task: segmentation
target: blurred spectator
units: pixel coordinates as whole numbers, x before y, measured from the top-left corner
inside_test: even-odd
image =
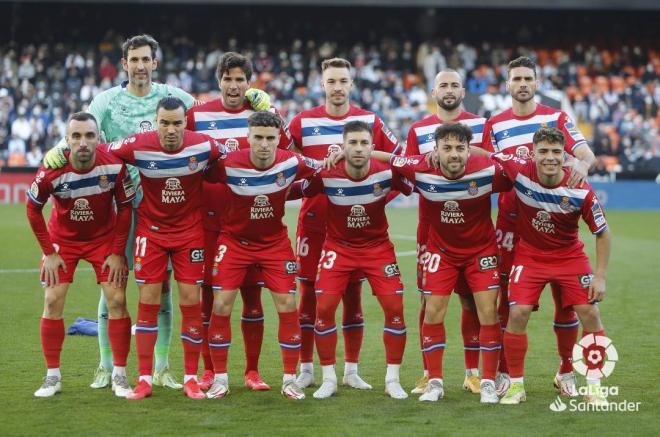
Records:
[[[30,150],[26,155],[26,159],[28,167],[39,167],[43,158],[43,154],[42,151],[36,142],[32,142]]]

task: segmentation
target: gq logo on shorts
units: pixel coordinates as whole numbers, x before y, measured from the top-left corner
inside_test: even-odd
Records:
[[[202,248],[194,248],[189,250],[189,258],[191,263],[199,263],[204,262],[204,249]]]
[[[392,263],[384,266],[383,270],[384,270],[385,277],[389,278],[390,277],[396,276],[400,276],[400,271],[397,263]]]
[[[594,275],[592,274],[586,274],[584,275],[580,275],[578,276],[579,282],[582,288],[588,288],[591,284]]]
[[[489,256],[486,256],[478,258],[479,270],[484,271],[489,270],[497,268],[498,264],[498,259],[497,255],[493,255]]]
[[[295,274],[297,271],[297,262],[295,261],[285,261],[284,265],[286,274]]]

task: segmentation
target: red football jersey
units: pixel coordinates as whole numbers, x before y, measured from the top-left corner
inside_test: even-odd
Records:
[[[490,197],[492,193],[510,190],[512,185],[504,174],[501,166],[484,156],[470,155],[463,175],[455,179],[447,178],[440,169],[436,169],[426,164],[424,154],[412,157],[392,157],[393,170],[412,183],[425,201],[422,205],[425,209],[424,216],[428,218],[430,227],[429,239],[453,258],[464,258],[474,255],[495,242],[495,233],[491,218],[491,202]]]
[[[566,184],[569,177],[569,171],[563,168],[564,176],[560,184],[554,187],[544,186],[539,180],[536,164],[532,161],[505,154],[496,154],[492,157],[503,166],[506,174],[514,184],[514,191],[518,216],[516,229],[521,239],[518,248],[530,250],[536,253],[550,252],[565,255],[583,251],[583,244],[578,238],[578,222],[581,216],[587,224],[592,233],[597,234],[606,229],[608,225],[603,210],[597,197],[587,182],[580,188],[569,188]]]
[[[565,135],[565,151],[572,156],[577,148],[587,144],[585,139],[568,115],[563,111],[538,103],[535,112],[525,117],[517,117],[511,109],[505,111],[490,118],[486,123],[484,129],[483,148],[497,153],[501,152],[523,158],[528,158],[533,147],[532,140],[534,134],[540,127],[547,126],[559,128]],[[498,226],[513,230],[515,226],[516,217],[515,202],[515,196],[513,192],[500,195],[498,201],[498,220],[502,221]]]
[[[342,244],[357,247],[367,247],[379,245],[389,240],[388,233],[388,224],[385,212],[388,194],[393,190],[409,193],[411,191],[409,187],[401,183],[399,179],[393,179],[390,165],[371,159],[369,171],[365,177],[360,179],[354,179],[349,176],[343,163],[331,170],[322,170],[304,186],[303,193],[305,197],[311,197],[320,194],[326,195],[330,205],[328,209],[326,238],[334,240]]]
[[[135,196],[135,190],[125,166],[120,159],[103,150],[105,145],[97,147],[94,165],[89,171],[76,171],[69,161],[64,167],[57,169],[40,168],[27,194],[29,201],[40,208],[53,196],[53,207],[48,226],[48,233],[52,241],[77,242],[85,242],[110,235],[114,232],[116,212],[114,202],[121,204],[129,203]]]
[[[165,151],[160,144],[157,131],[138,134],[110,144],[110,151],[127,163],[135,166],[139,170],[144,197],[138,207],[138,226],[145,226],[154,232],[183,234],[201,225],[202,182],[203,174],[209,165],[214,163],[220,155],[220,151],[215,140],[206,135],[188,131],[184,131],[183,146],[176,152]]]
[[[351,105],[347,114],[341,117],[330,116],[326,111],[325,106],[321,105],[296,115],[291,121],[289,127],[294,143],[302,152],[304,156],[319,160],[325,159],[332,152],[341,150],[343,126],[350,121],[363,121],[372,127],[374,145],[376,150],[398,154],[400,150],[399,142],[378,116],[372,112]],[[325,196],[316,196],[312,198],[304,198],[300,212],[299,224],[307,228],[324,232],[326,228],[327,200]]]
[[[247,139],[248,125],[247,118],[255,112],[247,100],[242,107],[237,110],[231,110],[224,107],[222,99],[219,98],[191,108],[187,111],[187,129],[193,131],[206,134],[217,140],[230,151],[249,148],[249,144]],[[220,230],[222,217],[226,214],[230,197],[228,189],[222,184],[203,182],[202,222],[205,229],[216,231]],[[287,127],[283,126],[280,130],[280,141],[277,147],[288,150],[292,144],[292,139]],[[280,116],[280,113],[272,106],[270,111]]]
[[[219,181],[226,183],[231,192],[231,206],[223,222],[221,232],[228,234],[242,243],[262,247],[271,246],[288,237],[287,229],[282,220],[284,215],[287,193],[292,183],[296,180],[310,177],[321,168],[317,161],[307,159],[287,150],[277,149],[274,163],[268,169],[257,169],[251,161],[249,150],[241,150],[230,153],[223,159],[219,159],[214,171]]]

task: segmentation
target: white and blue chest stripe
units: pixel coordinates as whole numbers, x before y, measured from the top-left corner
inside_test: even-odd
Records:
[[[414,128],[420,154],[425,154],[431,152],[434,148],[436,143],[435,140],[435,131],[442,123],[437,123],[435,124]],[[468,126],[472,129],[473,136],[471,144],[479,144],[482,142],[484,125],[486,120],[485,118],[476,118],[470,119],[458,120],[457,122]]]
[[[226,166],[225,170],[227,175],[226,183],[231,190],[238,195],[247,196],[253,196],[263,194],[272,194],[286,189],[295,179],[298,169],[299,161],[295,156],[289,158],[285,161],[279,163],[264,171],[253,169]]]
[[[384,198],[391,191],[392,181],[392,173],[389,169],[372,174],[363,181],[357,182],[344,178],[323,178],[324,192],[328,197],[329,201],[334,204],[343,206],[374,203]]]
[[[207,134],[215,138],[238,138],[247,137],[248,127],[247,119],[255,111],[249,110],[238,113],[230,113],[221,111],[215,112],[199,112],[195,113],[195,131]]]
[[[344,125],[348,122],[353,121],[362,121],[368,124],[372,130],[375,119],[375,115],[371,114],[366,115],[350,116],[340,120],[335,120],[328,118],[302,118],[301,123],[302,147],[321,145],[336,144],[343,144],[343,139],[342,134]]]
[[[492,185],[495,172],[495,166],[490,166],[477,172],[472,173],[458,179],[448,179],[440,175],[425,173],[415,173],[415,185],[422,196],[428,200],[435,202],[453,200],[464,200],[473,199],[492,194]]]
[[[523,145],[531,145],[533,136],[536,131],[543,126],[557,127],[559,118],[562,113],[558,112],[557,113],[542,115],[536,115],[527,120],[521,120],[515,119],[502,121],[494,124],[492,128],[493,142],[496,151],[503,151],[508,148]]]
[[[187,176],[204,170],[207,166],[210,155],[211,144],[208,141],[189,147],[178,153],[174,154],[168,154],[164,152],[156,151],[135,151],[135,165],[144,176],[154,178],[161,178],[181,176]]]
[[[517,197],[525,204],[533,208],[544,210],[548,212],[566,214],[579,213],[590,190],[564,187],[550,188],[546,188],[531,180],[526,175],[518,174],[514,183],[514,187]]]
[[[83,174],[78,174],[74,172],[69,172],[61,175],[51,181],[54,195],[60,198],[76,198],[80,197],[100,194],[110,191],[114,188],[117,177],[122,168],[122,164],[109,164],[105,165],[100,165],[92,169],[89,173]]]

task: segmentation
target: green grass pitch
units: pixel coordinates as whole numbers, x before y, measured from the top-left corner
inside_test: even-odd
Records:
[[[479,404],[479,398],[460,389],[463,378],[462,341],[460,335],[458,298],[452,298],[447,319],[447,345],[444,364],[446,398],[435,404],[421,404],[414,395],[402,402],[384,396],[384,352],[382,342],[382,313],[367,286],[362,294],[366,326],[360,369],[365,380],[373,384],[375,390],[362,392],[341,387],[337,396],[321,402],[312,398],[313,389],[306,389],[308,399],[297,403],[280,397],[281,363],[276,337],[276,315],[267,292],[262,293],[266,312],[266,330],[261,361],[262,377],[274,387],[270,392],[250,392],[242,385],[243,353],[238,314],[233,317],[234,343],[230,352],[230,396],[222,400],[191,401],[178,392],[156,387],[153,397],[141,402],[129,402],[112,396],[110,390],[93,390],[88,387],[98,360],[96,337],[66,337],[62,358],[63,392],[52,399],[37,399],[32,396],[45,373],[40,347],[38,322],[42,309],[42,293],[36,272],[40,256],[37,243],[28,227],[23,205],[0,206],[0,293],[2,313],[0,320],[0,435],[220,435],[438,435],[612,435],[657,435],[660,423],[657,417],[660,367],[658,337],[658,256],[660,252],[659,213],[611,211],[608,216],[614,237],[613,252],[609,270],[607,296],[601,307],[606,330],[620,353],[614,373],[602,384],[619,387],[618,401],[641,402],[640,412],[551,412],[549,406],[557,395],[551,384],[558,362],[552,324],[552,300],[547,290],[542,297],[542,309],[533,315],[529,328],[530,347],[526,364],[528,401],[517,407]],[[421,373],[417,320],[419,296],[415,288],[415,233],[417,221],[415,209],[389,209],[390,231],[400,256],[399,261],[406,289],[405,306],[408,340],[402,371],[402,384],[409,390]],[[65,308],[65,325],[69,325],[78,316],[95,318],[99,292],[91,270],[78,271]],[[170,363],[177,377],[182,378],[182,349],[176,334],[180,318],[176,313]],[[137,306],[135,282],[128,281],[129,310],[134,318]],[[289,209],[286,220],[293,234],[297,210]],[[129,376],[136,377],[137,370],[133,346],[129,364]],[[593,238],[583,231],[588,253],[593,256]],[[338,375],[342,372],[342,339],[338,341]]]

